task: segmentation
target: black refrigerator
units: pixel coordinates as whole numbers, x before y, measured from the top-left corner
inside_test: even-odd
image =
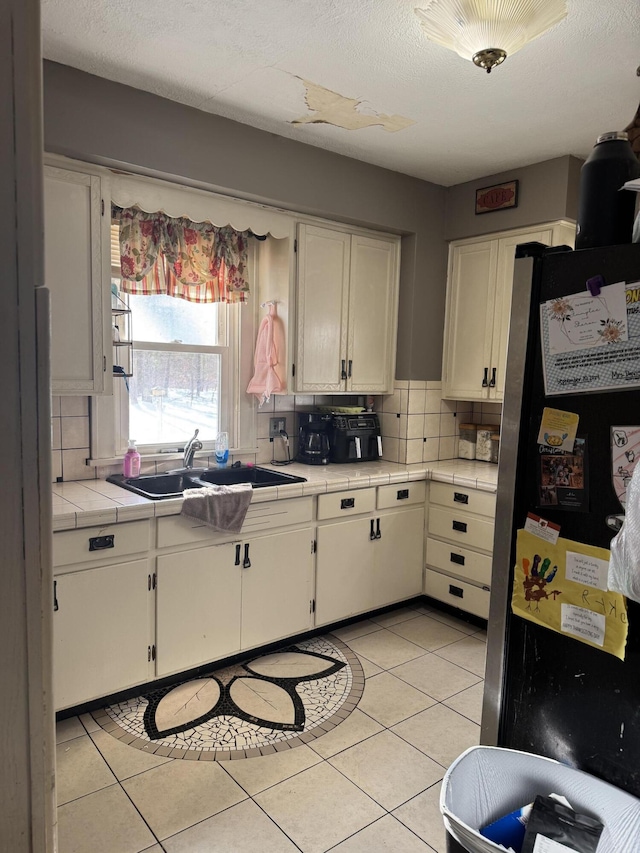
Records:
[[[623,385],[609,390],[592,389],[593,378],[586,364],[593,355],[573,353],[574,373],[567,367],[561,379],[553,375],[551,356],[543,354],[541,305],[586,291],[588,281],[600,275],[599,286],[640,281],[640,244],[577,251],[528,244],[517,247],[500,455],[485,694],[482,723],[482,743],[521,750],[560,760],[640,797],[640,605],[628,599],[626,618],[628,630],[624,661],[601,648],[517,615],[511,609],[517,534],[530,514],[560,527],[562,538],[607,549],[623,512],[612,477],[612,427],[640,425],[640,361],[633,346],[626,345],[623,359],[614,357],[616,343],[600,347],[609,371]],[[585,468],[581,490],[547,488],[550,472],[541,468],[541,420],[544,407],[576,414]],[[566,477],[569,465],[553,462],[551,471]]]

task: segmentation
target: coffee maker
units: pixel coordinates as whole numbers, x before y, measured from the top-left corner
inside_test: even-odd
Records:
[[[330,461],[336,463],[359,462],[379,460],[382,456],[382,443],[379,420],[375,413],[365,412],[357,415],[335,414],[333,419],[330,442]]]
[[[333,415],[315,412],[299,412],[299,421],[298,449],[296,460],[305,464],[318,465],[328,465],[330,454],[330,436],[333,419]]]

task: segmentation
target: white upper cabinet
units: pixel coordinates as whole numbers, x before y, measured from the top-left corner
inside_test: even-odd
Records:
[[[99,170],[87,165],[82,172],[45,165],[44,180],[45,282],[50,292],[51,314],[51,373],[53,394],[83,395],[111,393],[112,381],[109,232],[110,210],[108,179]]]
[[[531,228],[517,230],[452,242],[450,246],[443,359],[443,398],[463,400],[483,400],[499,402],[503,400],[515,251],[516,245],[534,241],[549,245],[574,245],[575,225],[564,220]]]
[[[297,340],[295,390],[306,393],[382,393],[392,390],[395,368],[399,256],[399,239],[392,237],[370,236],[301,223],[298,227],[298,261]]]

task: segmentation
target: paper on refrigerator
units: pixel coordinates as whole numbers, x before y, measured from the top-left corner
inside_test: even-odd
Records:
[[[607,590],[604,579],[610,556],[609,550],[558,537],[556,544],[545,541],[522,528],[517,534],[516,559],[512,597],[512,610],[516,615],[604,651],[624,660],[628,626],[626,601],[623,595]]]
[[[585,292],[547,301],[540,305],[541,337],[545,391],[547,396],[564,394],[640,387],[640,282],[628,283],[619,282],[602,288],[600,296],[594,298]]]

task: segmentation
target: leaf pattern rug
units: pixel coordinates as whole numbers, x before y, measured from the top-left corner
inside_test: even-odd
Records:
[[[121,742],[159,756],[197,760],[228,760],[264,755],[286,750],[321,736],[344,720],[356,706],[364,690],[364,676],[358,657],[336,637],[327,635],[284,646],[279,650],[162,688],[152,689],[134,698],[112,705],[92,714],[97,723]]]

